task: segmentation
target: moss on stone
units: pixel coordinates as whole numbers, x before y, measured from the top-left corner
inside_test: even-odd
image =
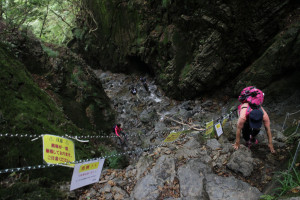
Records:
[[[29,134],[34,135],[51,134],[61,136],[66,134],[77,135],[81,135],[80,130],[70,121],[66,119],[64,114],[54,101],[42,90],[38,87],[25,67],[15,58],[11,55],[4,45],[0,45],[0,107],[3,117],[3,121],[0,128],[1,133],[16,134]],[[29,138],[5,137],[1,137],[0,140],[1,147],[0,152],[2,155],[0,159],[0,169],[35,165],[43,163],[42,154],[42,142],[39,140],[32,142]],[[90,155],[90,152],[85,152],[84,155],[80,155],[82,150],[80,147],[82,144],[78,144],[76,151],[76,160]]]
[[[186,64],[183,69],[182,69],[179,77],[182,79],[186,78],[190,72],[192,68],[191,64]]]
[[[41,185],[33,183],[29,183],[20,182],[13,184],[11,187],[7,188],[0,188],[0,195],[2,199],[11,199],[38,200],[42,199],[47,200],[57,199],[61,199],[65,198],[63,194],[56,190],[52,188],[46,187],[41,187]]]

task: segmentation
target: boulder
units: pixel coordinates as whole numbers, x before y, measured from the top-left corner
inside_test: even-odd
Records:
[[[153,175],[149,174],[141,179],[136,185],[131,195],[134,199],[138,199],[149,200],[157,199],[159,195],[158,187],[158,183],[156,178]]]
[[[207,140],[207,146],[213,150],[217,150],[218,149],[222,146],[221,145],[216,139],[209,139],[211,140]]]
[[[210,174],[206,176],[205,183],[205,189],[208,196],[210,200],[240,200],[244,199],[251,200],[258,200],[262,194],[258,189],[249,185],[249,184],[237,179],[233,177],[221,177],[214,174]]]
[[[196,169],[192,168],[188,165],[183,165],[185,166],[181,166],[178,170],[178,175],[180,183],[180,191],[181,197],[190,197],[201,198],[203,189],[203,180],[204,176],[199,173],[198,173]]]
[[[172,182],[173,182],[176,173],[175,168],[175,159],[170,156],[164,155],[162,155],[157,161],[155,166],[152,168],[151,173],[152,175],[160,181],[165,182],[165,181]]]
[[[227,165],[228,168],[236,172],[241,172],[245,177],[250,176],[253,170],[253,160],[251,151],[247,148],[243,146],[242,146],[230,156],[230,159]]]

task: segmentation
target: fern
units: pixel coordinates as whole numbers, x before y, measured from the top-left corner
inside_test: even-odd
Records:
[[[56,51],[53,51],[51,48],[47,47],[44,45],[42,45],[42,47],[44,51],[45,52],[46,52],[48,56],[54,58],[58,56],[60,54]]]
[[[162,7],[166,8],[171,4],[171,0],[162,0]]]

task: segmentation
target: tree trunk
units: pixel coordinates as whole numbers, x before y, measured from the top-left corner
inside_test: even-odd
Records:
[[[43,22],[40,33],[40,38],[41,38],[43,31],[47,16],[48,16],[49,6],[49,1],[48,1],[46,14],[45,14]]]
[[[2,0],[0,0],[0,20],[2,20],[3,8],[2,10],[3,3],[2,5]]]

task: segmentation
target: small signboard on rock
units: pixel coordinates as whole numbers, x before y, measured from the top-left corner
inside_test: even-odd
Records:
[[[99,159],[101,160],[97,160],[80,163],[75,165],[72,178],[70,190],[71,191],[78,188],[94,183],[99,181],[103,166],[105,159]]]

